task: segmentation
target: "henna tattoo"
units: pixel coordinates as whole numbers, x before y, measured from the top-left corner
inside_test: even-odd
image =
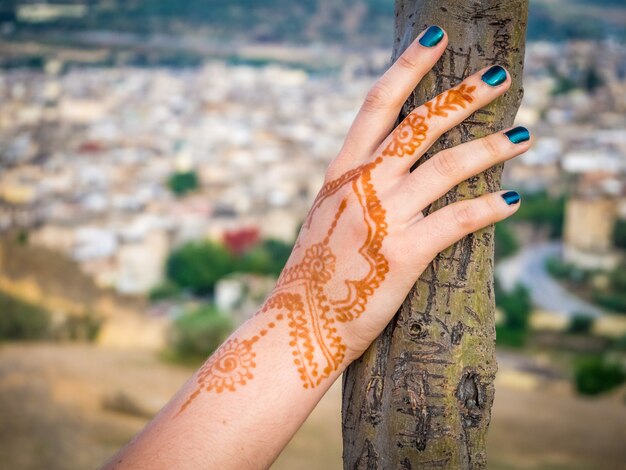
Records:
[[[371,180],[371,171],[364,171],[359,181],[360,189],[357,181],[353,182],[353,189],[359,198],[359,203],[363,210],[363,216],[367,226],[367,236],[365,242],[358,251],[370,265],[370,269],[367,275],[358,280],[348,280],[344,282],[350,289],[350,295],[343,300],[331,302],[334,304],[337,321],[346,322],[359,317],[365,309],[367,298],[373,294],[383,280],[389,269],[388,260],[381,254],[382,242],[387,234],[387,224],[385,218],[386,213],[379,200]]]
[[[462,84],[457,87],[449,90],[446,93],[438,95],[434,100],[425,103],[428,113],[427,117],[430,118],[434,115],[444,117],[448,117],[448,111],[454,111],[458,109],[458,107],[465,108],[466,104],[473,102],[473,98],[471,94],[474,90],[476,86],[467,86],[466,84]]]
[[[374,165],[372,163],[361,165],[353,169],[348,171],[336,179],[324,184],[314,201],[303,226],[306,228],[310,228],[310,224],[314,214],[324,201],[348,183],[359,177],[364,169],[370,168]]]
[[[395,156],[402,157],[406,155],[413,155],[417,149],[425,139],[427,134],[428,128],[424,116],[414,113],[410,113],[394,131],[390,142],[382,153],[385,156]]]
[[[207,361],[197,374],[197,387],[180,408],[179,413],[185,410],[202,391],[221,393],[225,391],[232,392],[254,378],[252,371],[255,367],[253,346],[280,322],[287,321],[289,343],[294,363],[304,388],[316,387],[340,367],[344,360],[347,347],[337,332],[337,323],[350,322],[364,313],[368,300],[380,286],[389,270],[389,262],[380,250],[387,233],[386,212],[382,205],[372,180],[372,171],[388,157],[401,157],[414,154],[426,138],[428,130],[427,119],[434,115],[448,117],[447,113],[474,101],[471,93],[476,89],[462,84],[425,104],[427,116],[413,112],[393,131],[390,141],[373,161],[359,166],[324,184],[313,203],[303,227],[309,229],[315,213],[344,187],[350,186],[351,190],[344,193],[325,236],[321,240],[304,248],[297,242],[294,252],[303,254],[297,263],[290,260],[279,276],[276,286],[260,310],[255,314],[269,317],[264,327],[255,335],[247,339],[230,338]],[[337,257],[332,248],[333,235],[348,206],[348,197],[355,199],[361,211],[365,236],[357,251],[367,267],[367,272],[352,279],[337,279]],[[329,286],[332,282],[333,286],[344,284],[346,293],[343,297],[331,298]]]
[[[203,365],[198,374],[198,381],[206,391],[210,391],[215,390],[218,394],[225,390],[234,391],[236,384],[245,385],[253,376],[251,371],[256,365],[254,361],[255,354],[252,350],[252,345],[260,339],[257,335],[249,339],[241,341],[237,339],[228,339],[208,361]],[[193,393],[181,407],[179,413],[183,411],[197,396],[201,392],[201,387]]]

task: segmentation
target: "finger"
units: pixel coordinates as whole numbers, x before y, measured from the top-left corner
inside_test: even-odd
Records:
[[[508,90],[511,80],[505,69],[497,65],[482,70],[466,79],[457,86],[439,95],[432,100],[417,108],[408,115],[385,140],[374,155],[374,159],[380,156],[392,160],[384,166],[402,172],[407,172],[416,160],[445,132],[457,125],[478,109],[483,107]]]
[[[501,191],[484,195],[477,198],[455,202],[438,210],[413,224],[414,239],[424,240],[418,249],[420,257],[430,261],[440,252],[470,233],[506,218],[516,212],[520,205],[520,195],[514,191]]]
[[[410,204],[399,204],[408,219],[445,194],[453,187],[472,176],[482,172],[491,167],[519,155],[528,150],[531,144],[529,131],[523,127],[516,127],[459,145],[439,152],[412,172],[407,174],[395,195],[403,201],[410,201]]]
[[[434,65],[444,51],[448,41],[447,36],[443,30],[437,26],[431,26],[416,38],[374,85],[367,95],[348,133],[340,155],[344,155],[344,160],[367,160],[378,146],[393,128],[399,114],[401,107],[423,77]]]

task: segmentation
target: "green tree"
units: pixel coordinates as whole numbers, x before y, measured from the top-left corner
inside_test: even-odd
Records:
[[[575,314],[570,320],[567,329],[568,332],[574,334],[589,334],[593,328],[594,322],[594,318],[588,315],[582,314]]]
[[[17,0],[3,0],[0,4],[0,25],[4,23],[14,24],[17,23]]]
[[[618,292],[613,293],[611,292],[594,291],[592,297],[593,302],[602,307],[606,309],[614,312],[623,314],[626,313],[626,294]]]
[[[549,233],[551,238],[560,238],[562,235],[565,211],[565,197],[552,197],[545,192],[539,192],[534,194],[525,195],[523,203],[516,214],[516,220],[521,221],[528,221],[534,225],[549,228]]]
[[[516,347],[520,347],[524,345],[528,334],[530,316],[532,312],[532,304],[530,293],[527,288],[519,284],[510,292],[506,292],[496,286],[496,303],[501,310],[504,316],[504,321],[496,327],[496,339],[498,344]]]
[[[556,96],[566,94],[576,89],[578,84],[569,77],[557,74],[555,78],[555,84],[552,90],[552,95]]]
[[[594,356],[581,359],[575,366],[575,385],[579,393],[587,395],[597,395],[614,388],[623,383],[626,379],[626,375],[623,368],[620,365],[608,362],[603,358],[599,356]]]
[[[622,249],[626,250],[626,220],[618,220],[615,225],[614,228],[613,238],[615,246]]]
[[[278,276],[285,265],[294,246],[279,240],[268,239],[262,242],[243,254],[240,258],[239,263],[239,271]]]
[[[528,289],[522,285],[518,283],[511,293],[504,294],[496,298],[497,305],[501,307],[505,314],[505,320],[504,324],[508,327],[513,329],[524,330],[528,328],[530,315],[532,310],[532,303]]]
[[[188,171],[184,172],[177,172],[170,176],[168,182],[168,186],[172,192],[178,196],[181,196],[198,189],[199,185],[198,177],[195,171]]]
[[[608,289],[604,290],[598,289],[594,289],[592,298],[594,302],[607,309],[620,313],[626,313],[626,262],[623,262],[609,273],[609,284]]]
[[[234,254],[223,245],[210,241],[190,242],[174,250],[168,258],[166,265],[166,272],[169,283],[160,286],[151,293],[151,299],[156,300],[177,294],[177,286],[188,289],[197,294],[212,294],[217,281],[223,277],[234,272],[244,272],[262,275],[278,276],[286,263],[292,249],[292,245],[276,240],[269,239],[263,241],[240,255]]]
[[[511,256],[516,253],[519,248],[519,243],[515,235],[514,229],[512,228],[510,223],[501,222],[495,226],[495,259],[498,261],[507,257]]]
[[[610,285],[612,289],[616,292],[620,292],[626,294],[626,262],[623,262],[619,265],[610,273],[609,278]]]
[[[170,280],[166,280],[166,281],[156,286],[150,291],[148,296],[151,301],[156,301],[168,299],[176,297],[181,294],[181,290],[180,286]]]
[[[216,282],[226,275],[236,270],[236,261],[234,256],[222,245],[209,241],[187,243],[173,251],[168,258],[166,265],[166,273],[168,278],[176,284],[197,294],[207,294],[212,293]]]
[[[586,71],[583,82],[584,82],[584,87],[587,91],[591,93],[604,84],[604,81],[602,77],[595,66],[591,65]]]

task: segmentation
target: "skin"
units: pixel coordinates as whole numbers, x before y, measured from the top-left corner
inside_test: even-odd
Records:
[[[338,375],[369,346],[392,318],[417,278],[438,253],[471,232],[513,215],[520,203],[509,205],[500,197],[504,191],[453,203],[425,217],[421,211],[460,182],[496,164],[515,157],[528,149],[531,141],[514,144],[501,132],[439,152],[411,173],[410,168],[442,134],[508,90],[511,78],[493,88],[479,79],[486,69],[478,71],[460,84],[413,111],[395,130],[394,124],[404,101],[442,54],[447,44],[447,36],[437,45],[429,49],[414,41],[370,90],[349,132],[341,151],[326,171],[325,182],[309,213],[290,258],[276,286],[260,310],[232,334],[156,416],[126,447],[103,466],[107,469],[207,469],[268,469]]]

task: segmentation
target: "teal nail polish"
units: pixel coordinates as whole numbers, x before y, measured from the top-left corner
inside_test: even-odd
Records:
[[[506,70],[502,66],[496,65],[490,68],[482,75],[481,79],[486,83],[491,86],[497,86],[501,84],[506,80],[507,76]]]
[[[517,144],[530,140],[530,134],[527,128],[520,126],[509,130],[504,133],[509,139],[512,143]]]
[[[518,203],[521,199],[519,194],[515,191],[508,191],[504,193],[501,196],[507,204],[508,205],[512,205]]]
[[[423,46],[428,47],[432,47],[438,44],[444,36],[444,31],[439,27],[434,25],[430,26],[419,40],[419,43]]]

